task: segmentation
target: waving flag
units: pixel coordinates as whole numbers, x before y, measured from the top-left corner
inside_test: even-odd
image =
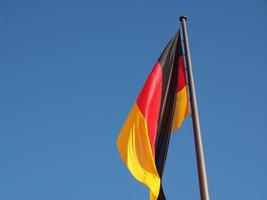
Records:
[[[188,94],[187,90],[184,60],[181,43],[180,33],[178,31],[175,36],[170,41],[153,68],[144,85],[117,139],[117,146],[122,159],[134,177],[139,181],[147,186],[150,190],[150,200],[165,200],[161,182],[167,155],[170,137],[171,132],[179,129],[184,119],[189,113],[189,109]]]

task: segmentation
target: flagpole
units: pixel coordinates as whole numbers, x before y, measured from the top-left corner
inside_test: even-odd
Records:
[[[198,172],[199,185],[200,191],[201,200],[209,200],[209,194],[206,169],[205,163],[203,146],[202,142],[200,125],[199,118],[195,89],[193,75],[191,59],[188,41],[186,25],[186,16],[181,16],[180,19],[182,26],[183,39],[184,39],[185,54],[187,67],[188,83],[189,87],[190,101],[192,115],[192,119],[194,132],[195,147]]]

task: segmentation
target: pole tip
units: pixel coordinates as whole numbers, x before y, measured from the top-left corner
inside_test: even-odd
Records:
[[[180,18],[180,22],[181,21],[184,19],[186,22],[187,18],[186,16],[180,16],[179,20]]]

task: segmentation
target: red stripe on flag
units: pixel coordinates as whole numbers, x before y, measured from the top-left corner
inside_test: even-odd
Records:
[[[177,92],[178,92],[183,89],[186,84],[186,80],[185,71],[184,59],[183,55],[180,55],[178,61],[178,75],[177,82],[178,80],[177,85]]]
[[[144,116],[147,122],[149,138],[152,152],[154,157],[155,153],[155,143],[157,128],[159,113],[161,100],[162,86],[162,67],[161,67],[159,62],[157,62],[152,71],[147,79],[145,84],[142,89],[137,100],[137,104],[140,110]]]

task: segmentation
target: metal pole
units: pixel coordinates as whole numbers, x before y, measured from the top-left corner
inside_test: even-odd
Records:
[[[186,25],[186,16],[181,16],[180,19],[182,26],[183,40],[184,38],[185,55],[186,59],[189,90],[191,106],[192,118],[194,133],[195,147],[196,151],[196,155],[198,174],[200,192],[201,200],[210,200],[209,195],[207,177],[205,162],[204,155],[203,146],[202,142],[200,125],[199,118],[195,89],[193,76],[191,59],[188,41]]]

